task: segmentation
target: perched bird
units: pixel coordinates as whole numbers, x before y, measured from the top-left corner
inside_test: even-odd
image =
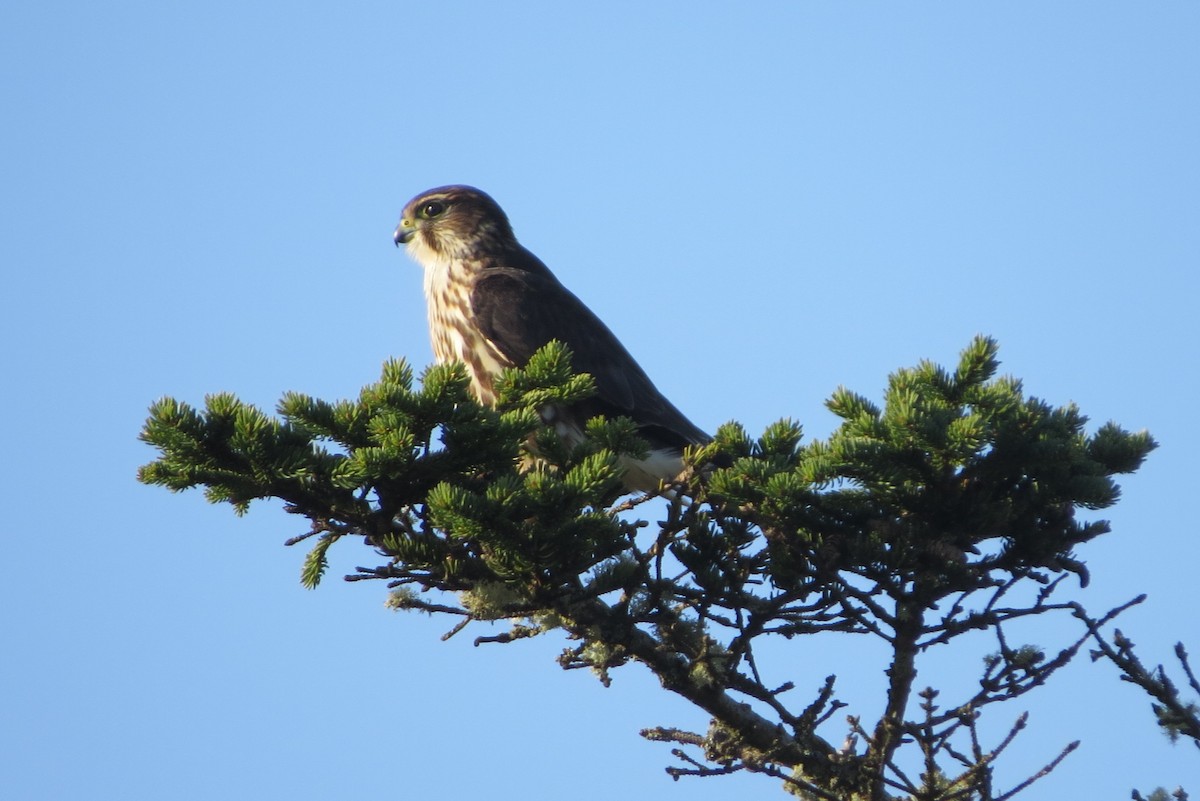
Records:
[[[516,240],[506,214],[488,194],[468,186],[446,186],[423,192],[407,203],[393,237],[397,245],[406,245],[409,255],[422,266],[433,349],[438,362],[461,361],[467,366],[474,394],[485,404],[495,403],[494,380],[505,367],[523,367],[538,349],[554,339],[566,344],[573,353],[573,369],[593,375],[597,391],[593,397],[568,408],[543,410],[543,416],[569,441],[579,441],[587,418],[598,416],[631,418],[650,447],[648,459],[623,459],[623,480],[627,490],[653,491],[682,472],[681,454],[685,446],[710,442],[710,438],[665,398],[605,324],[555,278],[550,269]]]

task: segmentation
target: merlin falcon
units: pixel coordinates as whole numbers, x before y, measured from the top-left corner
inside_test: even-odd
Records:
[[[543,416],[568,441],[580,441],[586,420],[597,416],[630,418],[650,448],[648,459],[623,459],[623,481],[628,491],[653,491],[681,474],[683,448],[709,442],[711,438],[666,399],[606,325],[558,281],[547,266],[517,241],[505,212],[488,194],[468,186],[446,186],[420,193],[405,206],[393,238],[422,267],[433,350],[438,362],[462,361],[469,372],[473,394],[484,404],[495,403],[494,380],[505,367],[523,367],[534,353],[553,339],[572,349],[574,370],[592,374],[597,394],[569,408],[543,409]]]

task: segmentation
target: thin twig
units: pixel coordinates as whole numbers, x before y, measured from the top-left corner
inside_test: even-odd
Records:
[[[1050,773],[1071,753],[1079,746],[1080,741],[1076,740],[1068,744],[1059,755],[1035,774],[1016,786],[1011,790],[997,797],[994,801],[1006,801],[1024,790],[1038,780],[1044,777]]]

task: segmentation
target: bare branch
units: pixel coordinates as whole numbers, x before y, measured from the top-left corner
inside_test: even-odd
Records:
[[[1098,621],[1093,621],[1080,608],[1076,615],[1088,628],[1088,632],[1098,648],[1092,652],[1093,659],[1106,658],[1120,669],[1122,679],[1141,688],[1159,703],[1150,705],[1159,723],[1173,741],[1181,735],[1187,737],[1200,749],[1200,710],[1195,703],[1185,703],[1180,697],[1179,689],[1167,675],[1163,666],[1159,665],[1153,670],[1147,669],[1134,652],[1134,643],[1116,629],[1111,644],[1102,634],[1100,628],[1114,617],[1111,613]],[[1176,643],[1175,651],[1190,687],[1200,693],[1200,686],[1191,667],[1186,650],[1181,643]],[[1131,604],[1142,600],[1145,596],[1140,596]]]
[[[1009,791],[996,797],[995,801],[1006,801],[1050,773],[1071,753],[1081,744],[1078,740],[1070,743],[1050,762],[1035,774],[1019,784]]]

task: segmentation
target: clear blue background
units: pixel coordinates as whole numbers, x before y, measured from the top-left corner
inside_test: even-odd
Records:
[[[193,402],[222,389],[269,408],[286,389],[332,398],[352,396],[391,355],[430,362],[419,270],[390,241],[399,209],[417,191],[454,181],[480,185],[503,203],[520,237],[616,330],[665,392],[706,429],[735,418],[755,431],[783,415],[798,418],[815,437],[835,426],[822,401],[840,383],[877,397],[889,371],[927,357],[949,363],[977,331],[998,337],[1005,370],[1023,378],[1030,393],[1153,433],[1162,444],[1108,516],[1116,531],[1082,550],[1095,582],[1078,596],[1097,613],[1144,590],[1151,598],[1122,621],[1150,661],[1168,660],[1176,638],[1200,652],[1196,607],[1197,298],[1200,293],[1200,5],[1191,2],[831,3],[440,3],[39,2],[0,7],[0,205],[4,554],[0,594],[0,796],[9,799],[309,799],[353,796],[715,799],[778,796],[770,779],[669,781],[667,747],[640,741],[641,726],[704,727],[704,716],[662,692],[640,667],[619,670],[612,689],[553,665],[561,640],[473,649],[469,634],[441,644],[447,622],[385,611],[383,586],[336,580],[371,554],[344,544],[327,585],[308,593],[297,582],[304,551],[280,546],[304,526],[266,503],[239,520],[226,508],[136,484],[134,470],[155,454],[135,439],[149,403],[165,393]],[[1045,690],[989,713],[993,744],[1021,708],[1033,712],[1029,728],[998,765],[1001,789],[1013,786],[1077,737],[1084,746],[1023,798],[1110,798],[1181,782],[1200,793],[1200,759],[1190,745],[1172,748],[1152,724],[1147,699],[1084,657]],[[776,672],[808,696],[831,671],[859,714],[876,714],[883,663],[863,644],[810,640],[782,648]],[[970,689],[978,654],[932,662],[919,682]],[[1030,636],[1054,649],[1076,633],[1065,621]]]

